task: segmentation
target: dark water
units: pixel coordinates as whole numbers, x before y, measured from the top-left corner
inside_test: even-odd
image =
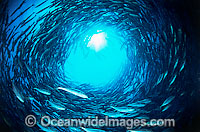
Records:
[[[164,2],[145,0],[117,0],[100,0],[96,1],[88,0],[56,0],[52,1],[25,1],[1,1],[1,20],[0,34],[1,39],[0,50],[1,67],[0,80],[1,118],[12,131],[41,131],[85,131],[81,128],[51,127],[47,129],[36,124],[35,127],[29,128],[25,125],[24,120],[27,115],[31,114],[35,115],[38,119],[42,116],[47,115],[53,118],[84,118],[97,115],[100,117],[108,116],[114,118],[136,118],[159,119],[172,118],[176,120],[176,128],[153,127],[144,129],[158,132],[163,131],[174,131],[182,128],[184,123],[189,121],[192,117],[195,101],[199,93],[197,85],[198,77],[196,62],[193,58],[196,51],[193,46],[194,41],[192,36],[189,24],[181,21],[181,18],[171,10],[166,8]],[[64,63],[66,59],[70,54],[70,50],[75,48],[79,37],[90,28],[94,26],[102,23],[107,26],[119,29],[119,33],[125,41],[123,44],[126,48],[127,57],[130,61],[122,75],[103,87],[95,87],[89,84],[76,85],[73,81],[68,81],[68,76],[63,74],[64,70]],[[122,132],[127,130],[124,128],[115,128],[103,127],[98,130]],[[135,113],[125,112],[116,109],[121,107],[134,109]],[[59,90],[58,87],[66,88],[77,92],[78,96],[64,90]]]

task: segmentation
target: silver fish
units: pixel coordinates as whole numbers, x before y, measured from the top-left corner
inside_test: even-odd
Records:
[[[173,84],[177,76],[176,74],[171,81],[170,84],[170,86]]]
[[[86,132],[106,132],[106,131],[98,129],[88,128],[80,127]]]
[[[127,130],[127,132],[154,132],[150,130],[145,130],[141,129],[143,130]]]
[[[20,102],[24,103],[24,97],[20,92],[15,85],[13,81],[12,82],[13,92],[14,92],[17,98]]]
[[[79,97],[86,99],[88,98],[88,96],[82,93],[78,92],[74,90],[69,89],[67,88],[59,87],[56,89],[61,90],[62,90],[72,94]]]
[[[186,62],[185,60],[180,69],[180,72],[184,69]]]
[[[49,0],[46,0],[42,2],[35,7],[37,8],[41,6],[47,2]]]
[[[44,89],[34,88],[34,89],[43,94],[47,95],[51,95],[51,91],[50,93],[49,91]]]
[[[160,107],[166,106],[167,105],[174,100],[175,96],[171,96],[167,98]]]
[[[24,64],[30,74],[32,75],[33,73],[30,67],[29,68],[29,64],[28,66],[24,61]]]
[[[166,106],[165,106],[163,110],[161,111],[163,112],[169,109],[172,105],[170,104]]]
[[[61,111],[65,110],[65,107],[62,105],[49,101],[46,101],[50,103],[48,104],[52,105],[50,106],[58,110],[63,110]]]
[[[12,16],[22,7],[25,2],[25,0],[23,0],[21,4],[20,4],[18,8],[16,8],[16,11],[15,9],[11,15]]]
[[[125,107],[114,107],[112,106],[110,107],[120,112],[129,113],[135,112],[135,109],[133,109]]]
[[[117,118],[122,117],[125,115],[121,113],[119,113],[108,112],[104,113],[101,113],[109,117]]]

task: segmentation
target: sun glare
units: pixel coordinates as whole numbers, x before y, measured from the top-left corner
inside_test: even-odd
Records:
[[[97,52],[101,50],[106,47],[107,43],[106,37],[107,37],[106,33],[102,32],[103,33],[94,34],[91,38],[91,39],[88,44],[87,47],[91,47],[90,48],[95,50]]]

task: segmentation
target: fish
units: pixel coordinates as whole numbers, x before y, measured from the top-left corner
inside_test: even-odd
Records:
[[[182,35],[183,37],[182,31],[182,30],[183,29],[179,28],[177,33],[178,39],[180,42],[182,39]]]
[[[24,64],[30,74],[32,75],[33,73],[30,67],[29,68],[29,64],[28,66],[24,61]]]
[[[173,84],[177,76],[178,75],[174,75],[174,76],[170,83],[170,86]]]
[[[23,67],[20,59],[19,58],[17,62],[21,69],[23,69]]]
[[[175,65],[174,64],[174,69],[177,67],[179,60],[180,59],[177,59]]]
[[[48,32],[49,34],[53,32],[57,29],[59,29],[57,28],[61,25],[58,24],[56,25],[49,30]]]
[[[136,14],[130,13],[129,15],[133,17],[140,17]]]
[[[164,76],[165,75],[161,74],[158,79],[155,85],[161,84],[160,83],[162,80]]]
[[[29,99],[32,107],[32,111],[40,111],[41,113],[41,103],[33,97],[29,98],[26,99]]]
[[[169,109],[172,105],[170,104],[166,106],[165,106],[163,110],[161,111],[163,112]]]
[[[46,33],[42,33],[37,36],[37,38],[41,38],[40,39],[44,37],[44,36],[48,36],[48,32]]]
[[[44,89],[34,88],[34,89],[43,94],[47,95],[51,95],[51,91],[50,93],[49,91]]]
[[[46,53],[50,51],[50,49],[46,49],[42,54],[40,58],[40,62],[41,61],[43,57]]]
[[[141,129],[142,130],[127,130],[127,132],[154,132],[150,130],[145,130]]]
[[[65,106],[64,106],[60,104],[55,103],[48,100],[47,101],[51,107],[52,107],[58,110],[64,111],[66,109]]]
[[[188,35],[184,34],[184,42],[187,42],[187,36]]]
[[[107,112],[103,113],[101,113],[109,117],[117,118],[122,117],[125,115],[121,113],[120,113]]]
[[[22,12],[9,23],[8,26],[9,26],[14,22],[20,17],[34,5],[32,5],[30,6]]]
[[[163,77],[164,80],[168,74],[168,71],[166,71]]]
[[[81,127],[81,129],[82,129],[86,132],[107,132],[105,131],[100,129],[88,128]]]
[[[16,27],[15,25],[9,34],[6,39],[7,42],[9,40],[10,36],[11,38],[11,40],[14,36],[12,34],[13,33]],[[12,36],[11,35],[13,36],[11,37]]]
[[[185,60],[180,69],[180,72],[184,69],[186,62]]]
[[[124,12],[119,15],[123,16],[130,15],[130,13],[126,12]],[[122,22],[121,24],[123,24]]]
[[[20,25],[21,29],[23,27],[28,23],[33,20],[36,16],[36,15],[30,19],[28,18],[22,22],[21,27]],[[32,15],[32,14],[31,13],[31,15]],[[29,20],[28,21],[28,19],[29,19]]]
[[[57,36],[54,36],[54,37],[47,41],[46,44],[47,45],[48,45],[52,42],[57,39]]]
[[[73,127],[69,126],[68,127],[71,132],[77,132],[81,131],[81,129],[77,127]]]
[[[37,8],[41,6],[47,2],[49,0],[46,0],[42,2],[35,7]]]
[[[30,30],[27,34],[27,32],[29,29],[27,31],[23,31],[26,32],[24,34],[24,38],[20,41],[22,42],[26,42],[26,40],[28,44],[29,40],[28,42],[28,37],[30,37],[30,36],[33,32],[34,25],[32,25],[31,27],[30,25]],[[22,51],[24,51],[24,47],[23,46]],[[33,27],[32,28],[32,26],[33,26]],[[25,45],[25,44],[24,43],[24,45]],[[22,54],[23,54],[23,53],[22,52]]]
[[[53,112],[53,113],[56,117],[57,118],[61,116],[57,113],[57,112]]]
[[[24,97],[20,92],[15,85],[13,81],[12,82],[13,92],[14,92],[17,98],[20,102],[24,103]]]
[[[145,100],[141,100],[133,103],[130,103],[126,106],[135,107],[144,107],[148,104],[152,102],[150,99],[143,99]]]
[[[61,5],[61,2],[57,2],[57,3],[52,5],[52,6],[57,7]]]
[[[147,116],[138,116],[140,117],[136,117],[136,119],[144,119],[149,120],[151,118]]]
[[[41,16],[37,19],[37,23],[38,23],[45,19],[45,18],[47,14],[47,11],[45,14]]]
[[[125,107],[114,107],[112,106],[110,107],[120,112],[129,113],[135,112],[135,109],[133,109]]]
[[[7,27],[9,19],[9,15],[10,14],[6,13],[5,20],[5,26]]]
[[[47,132],[55,132],[57,130],[52,128],[53,127],[49,128],[50,127],[45,127],[41,125],[38,123],[37,124],[37,125],[42,131]],[[53,129],[53,130],[52,131],[52,129]]]
[[[168,42],[168,37],[166,32],[164,31],[163,30],[163,35],[165,42]]]
[[[110,1],[116,4],[123,4],[123,2],[118,0],[112,0]]]
[[[72,1],[68,0],[60,1],[54,0],[51,2],[47,0],[37,2],[36,9],[32,14],[23,14],[17,18],[10,27],[6,30],[9,35],[7,39],[10,43],[0,46],[3,51],[0,55],[4,60],[0,61],[2,69],[8,73],[2,74],[3,79],[14,71],[13,76],[19,84],[17,89],[13,94],[12,88],[6,90],[11,90],[11,97],[19,94],[19,97],[12,99],[23,106],[15,113],[30,112],[39,116],[48,115],[52,118],[82,118],[93,117],[97,115],[101,117],[106,116],[114,118],[136,118],[149,120],[154,113],[157,113],[159,117],[169,111],[173,114],[174,108],[170,109],[175,102],[175,98],[167,98],[171,95],[163,92],[171,92],[167,89],[172,88],[180,95],[183,92],[181,88],[176,89],[176,85],[169,87],[179,79],[179,70],[182,71],[186,63],[182,54],[185,47],[180,43],[177,35],[177,42],[174,44],[174,30],[170,21],[162,31],[162,26],[157,27],[159,23],[165,21],[160,15],[157,22],[157,16],[151,21],[146,14],[145,10],[141,4],[152,6],[153,2],[140,1],[134,2],[131,0],[114,0],[104,1],[97,3],[90,0],[82,1],[83,0]],[[63,65],[74,47],[82,41],[84,46],[92,36],[93,28],[103,28],[110,33],[107,39],[109,40],[116,37],[118,42],[124,44],[124,48],[128,58],[124,72],[120,76],[121,79],[117,80],[114,85],[110,84],[105,87],[96,88],[89,85],[77,85],[68,76],[63,74]],[[90,132],[117,131],[137,132],[144,131],[149,131],[144,129],[128,130],[107,127],[97,128],[66,127],[51,129],[52,127],[46,128],[41,126],[37,126],[33,130],[40,129],[43,131],[86,131]],[[13,15],[13,19],[19,14],[21,9],[25,10],[24,6]],[[7,52],[13,47],[11,54],[11,58],[8,59]],[[11,70],[3,65],[11,65],[13,64]],[[186,93],[181,98],[187,97],[187,91]],[[22,21],[21,25],[14,24]],[[2,96],[6,89],[2,89]],[[30,98],[25,98],[22,96],[30,96]],[[35,22],[36,26],[30,26]],[[111,30],[106,28],[111,26]],[[186,46],[188,42],[183,42]],[[12,62],[12,56],[15,60]],[[20,20],[23,16],[24,20]],[[161,102],[157,101],[161,98]],[[156,83],[157,87],[154,87]],[[115,40],[110,41],[115,42]]]
[[[61,90],[62,90],[72,94],[79,97],[86,99],[88,98],[88,96],[82,93],[78,92],[74,90],[69,89],[67,88],[59,87],[56,89]]]
[[[19,39],[26,34],[26,32],[34,25],[32,25],[30,26],[17,37],[13,42],[11,51],[14,51],[14,49],[16,45],[17,44],[18,44]]]
[[[36,14],[38,14],[44,11],[50,7],[51,6],[48,6],[44,8],[37,12]]]
[[[130,12],[134,12],[134,10],[128,7],[124,7],[124,9]]]
[[[151,100],[149,99],[145,99],[137,101],[137,103],[142,103],[147,104],[151,102]]]
[[[170,23],[171,33],[173,36],[174,31],[173,27]]]
[[[171,96],[167,98],[160,107],[166,106],[167,105],[172,102],[175,98],[175,96]]]
[[[127,106],[136,107],[145,107],[146,105],[147,104],[134,103],[130,103],[132,104],[128,104]]]
[[[27,0],[23,0],[21,4],[20,4],[18,8],[15,9],[11,15],[12,16],[21,8],[26,1]]]

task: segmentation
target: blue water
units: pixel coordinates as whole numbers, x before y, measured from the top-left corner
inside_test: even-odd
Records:
[[[96,31],[97,32],[91,32],[87,34],[92,34],[91,36],[87,35],[86,36],[84,40],[80,40],[78,41],[78,45],[73,49],[72,50],[64,65],[64,69],[66,76],[70,77],[71,80],[80,84],[84,84],[84,83],[96,86],[103,86],[114,80],[120,76],[127,62],[126,48],[122,46],[124,40],[120,40],[120,36],[117,36],[117,35],[113,29],[106,28],[105,27],[101,29]],[[105,28],[106,32],[103,32]]]

